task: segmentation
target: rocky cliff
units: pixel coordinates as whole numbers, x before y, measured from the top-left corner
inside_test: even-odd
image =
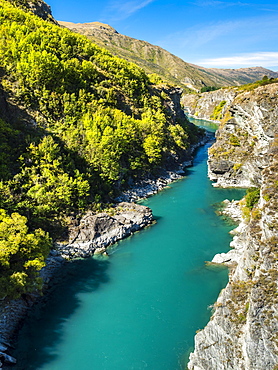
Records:
[[[237,90],[232,88],[228,89],[220,89],[215,91],[198,94],[187,94],[183,96],[181,101],[183,105],[186,112],[191,115],[199,119],[211,120],[216,122],[220,122],[220,119],[224,116],[227,111],[227,107],[231,104],[237,94]]]
[[[269,158],[267,153],[277,131],[278,105],[278,98],[277,94],[278,88],[278,83],[259,87],[254,90],[241,92],[236,94],[234,99],[231,104],[226,103],[225,108],[226,109],[225,118],[221,123],[216,135],[217,141],[210,150],[209,155],[209,176],[211,180],[215,181],[215,186],[234,186],[243,187],[260,186],[262,183],[262,170],[269,165]]]
[[[219,186],[258,186],[258,197],[251,202],[248,196],[239,205],[243,217],[239,226],[234,232],[235,233],[230,252],[215,256],[213,262],[226,264],[230,268],[228,285],[221,293],[214,307],[212,318],[206,327],[195,335],[195,351],[190,354],[189,370],[235,370],[269,370],[278,369],[278,295],[277,284],[278,272],[277,268],[278,246],[278,218],[277,213],[278,199],[277,192],[278,154],[277,129],[278,109],[278,83],[238,94],[228,109],[232,118],[222,123],[217,135],[217,142],[212,146],[209,162],[210,177],[216,181]]]
[[[51,21],[53,23],[57,24],[56,20],[53,18],[50,6],[43,1],[41,0],[7,0],[11,3],[21,9],[29,11],[33,13],[41,18],[45,20]]]

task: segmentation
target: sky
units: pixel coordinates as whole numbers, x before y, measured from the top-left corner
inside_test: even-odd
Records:
[[[96,21],[108,24],[116,29],[119,33],[157,45],[167,50],[187,62],[210,68],[241,68],[261,66],[278,72],[278,0],[227,1],[209,0],[106,0],[45,0],[51,7],[53,15],[57,20],[77,23],[92,22]]]

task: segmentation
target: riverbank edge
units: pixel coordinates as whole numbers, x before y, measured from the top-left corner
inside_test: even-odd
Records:
[[[138,205],[132,202],[145,199],[157,193],[176,180],[182,179],[185,175],[184,168],[193,166],[193,157],[195,150],[213,140],[213,134],[207,131],[205,134],[196,144],[191,145],[189,151],[190,159],[180,163],[176,163],[173,169],[169,170],[164,169],[156,178],[147,178],[135,183],[127,190],[123,192],[115,200],[120,208],[124,204],[129,203],[137,215],[142,213],[142,209],[147,209],[147,214],[141,219],[137,219],[136,222],[127,217],[128,221],[130,227],[122,227],[116,232],[113,224],[114,231],[113,235],[107,233],[106,238],[100,235],[96,239],[96,243],[92,243],[92,240],[86,243],[78,243],[78,240],[68,244],[62,245],[56,245],[56,248],[51,251],[46,261],[46,266],[42,269],[41,273],[44,283],[43,292],[46,293],[55,278],[55,275],[67,262],[77,258],[85,258],[93,255],[96,251],[101,254],[106,253],[106,249],[115,243],[131,235],[135,232],[149,225],[154,221],[151,210],[147,207]],[[41,300],[42,295],[37,292],[35,292],[19,299],[8,302],[4,301],[0,302],[0,370],[9,369],[8,365],[12,365],[16,363],[16,359],[9,355],[10,351],[14,346],[18,332],[22,326],[25,318],[32,307]],[[118,217],[106,215],[111,218],[116,220],[121,219],[120,223],[123,224],[123,217],[127,211],[124,205],[123,210],[118,213]],[[103,217],[103,213],[94,215],[96,218]],[[141,207],[141,211],[135,211],[136,207]],[[83,246],[87,250],[84,254]]]
[[[218,125],[222,122],[219,120],[214,120],[210,118],[205,116],[201,116],[195,115],[191,113],[190,107],[185,106],[184,109],[186,114],[189,119],[192,118],[198,120],[203,120],[213,123],[217,125]]]

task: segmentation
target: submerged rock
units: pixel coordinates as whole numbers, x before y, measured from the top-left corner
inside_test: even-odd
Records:
[[[0,352],[0,357],[3,362],[3,363],[12,364],[16,364],[17,360],[13,357],[3,352]]]

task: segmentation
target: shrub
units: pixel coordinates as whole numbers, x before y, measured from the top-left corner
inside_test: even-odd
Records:
[[[246,207],[247,207],[251,210],[258,201],[260,197],[260,189],[258,188],[251,188],[247,190],[247,193],[245,197],[246,203]]]
[[[214,109],[213,113],[210,117],[210,119],[215,120],[220,120],[222,117],[222,110],[226,103],[226,101],[221,101]]]

